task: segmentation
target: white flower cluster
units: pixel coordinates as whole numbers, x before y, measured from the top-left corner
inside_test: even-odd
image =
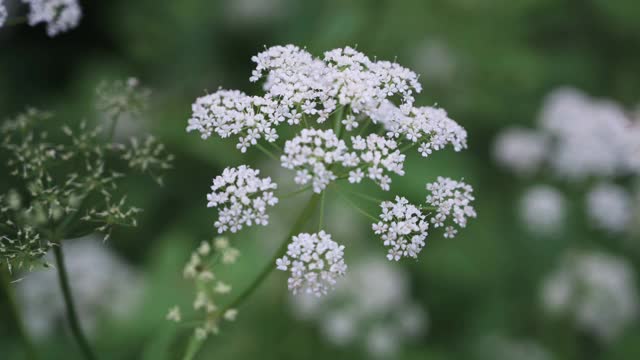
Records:
[[[8,13],[5,5],[2,0],[0,0],[0,27],[1,29],[4,25],[8,16]]]
[[[78,26],[82,15],[82,10],[77,0],[21,0],[25,3],[29,5],[30,9],[28,16],[28,22],[31,27],[39,23],[46,23],[48,36],[53,37],[61,33],[66,32]]]
[[[562,227],[566,211],[566,202],[563,194],[555,188],[547,185],[534,185],[526,190],[522,196],[520,202],[520,217],[529,230],[535,234],[548,235],[557,234]]]
[[[403,345],[421,336],[426,330],[428,323],[426,311],[411,299],[408,275],[397,267],[376,257],[365,257],[351,267],[350,271],[330,295],[320,298],[308,295],[292,297],[292,307],[295,315],[303,320],[311,320],[317,323],[323,336],[333,345],[344,346],[359,342],[363,344],[366,351],[373,357],[388,357],[397,354]]]
[[[417,74],[393,62],[373,60],[350,47],[332,49],[319,58],[294,45],[268,47],[251,59],[256,65],[249,78],[251,82],[263,81],[264,94],[251,96],[239,91],[222,89],[199,98],[193,104],[186,131],[197,131],[204,140],[215,134],[221,138],[235,138],[237,148],[243,153],[254,147],[280,162],[281,167],[294,171],[293,182],[301,187],[289,194],[293,195],[311,188],[314,194],[308,206],[315,206],[315,201],[321,199],[320,233],[295,235],[286,255],[278,260],[277,267],[282,270],[290,270],[289,287],[294,293],[305,292],[324,294],[346,270],[342,257],[344,247],[332,241],[331,236],[323,231],[325,193],[332,183],[342,181],[359,185],[367,177],[385,191],[390,191],[393,175],[403,176],[407,150],[414,147],[425,157],[450,145],[457,152],[467,147],[467,132],[442,109],[434,107],[414,107],[414,96],[422,90]],[[398,197],[396,203],[384,202],[382,220],[373,226],[389,248],[389,260],[398,260],[402,257],[416,257],[424,246],[430,221],[437,227],[444,226],[446,221],[464,228],[469,217],[475,217],[471,186],[442,178],[442,185],[431,185],[434,192],[428,199],[436,213],[433,218],[424,208],[410,205],[406,199]],[[209,207],[222,207],[216,226],[220,232],[228,230],[236,232],[246,225],[267,223],[266,207],[275,204],[274,182],[260,183],[256,173],[249,176],[255,184],[248,190],[246,184],[236,184],[234,168],[214,180],[213,192],[209,196]],[[453,226],[447,226],[445,237],[452,237],[457,233]],[[373,217],[352,203],[360,212]]]
[[[306,184],[311,181],[313,185],[313,191],[317,193],[321,193],[331,181],[335,180],[336,176],[329,168],[335,163],[343,162],[345,157],[346,147],[344,141],[338,139],[334,132],[330,130],[303,129],[299,135],[285,143],[284,154],[281,158],[281,163],[284,168],[296,170],[295,182],[298,184]]]
[[[388,100],[381,104],[379,108],[370,115],[372,120],[385,126],[389,137],[408,141],[413,144],[419,144],[418,151],[423,157],[427,157],[435,151],[444,149],[446,145],[451,144],[456,152],[467,148],[467,135],[466,130],[448,116],[447,112],[443,109],[434,107],[412,107],[405,104],[398,107]]]
[[[300,184],[312,183],[313,191],[320,194],[331,182],[338,178],[332,168],[338,165],[348,169],[356,168],[348,172],[348,179],[350,183],[360,183],[365,176],[375,182],[386,192],[390,189],[391,178],[384,171],[390,172],[400,175],[404,175],[403,165],[405,157],[397,148],[397,142],[375,134],[370,134],[365,138],[358,136],[351,137],[351,147],[353,151],[349,152],[346,143],[338,138],[332,130],[303,129],[299,135],[285,143],[284,153],[281,157],[281,163],[284,168],[296,170],[295,183]]]
[[[607,183],[602,183],[591,189],[587,195],[586,199],[587,211],[590,218],[597,227],[612,233],[621,233],[628,229],[634,213],[634,206],[631,194],[623,187],[618,185]]]
[[[376,235],[380,235],[384,245],[389,248],[387,256],[388,259],[397,261],[404,257],[409,257],[416,258],[425,245],[425,240],[428,234],[428,230],[429,224],[424,215],[419,208],[409,203],[407,199],[397,196],[394,202],[386,201],[381,204],[382,212],[380,216],[381,221],[372,225],[372,229]]]
[[[349,47],[336,49],[326,52],[323,59],[318,59],[299,47],[288,45],[271,47],[251,58],[257,65],[249,80],[254,81],[266,78],[264,96],[250,96],[238,91],[221,90],[197,99],[192,108],[193,112],[187,130],[200,132],[203,138],[209,137],[214,131],[224,138],[234,135],[239,136],[238,148],[244,151],[261,139],[273,142],[278,138],[275,127],[285,121],[291,125],[297,125],[308,119],[322,124],[335,112],[343,108],[348,108],[348,115],[342,121],[348,131],[355,129],[359,122],[368,118],[386,125],[393,135],[414,142],[420,142],[420,152],[425,156],[451,142],[457,152],[466,147],[466,131],[447,116],[444,110],[431,107],[413,108],[414,94],[422,90],[415,73],[395,63],[371,60],[363,54]],[[399,108],[389,100],[400,96],[402,103]]]
[[[549,275],[542,285],[542,302],[546,310],[551,314],[570,318],[583,330],[590,333],[605,342],[611,341],[621,334],[628,325],[633,324],[638,313],[638,298],[634,273],[632,267],[622,259],[602,253],[573,253],[564,259],[559,268]]]
[[[466,183],[448,178],[438,177],[436,182],[426,184],[426,189],[432,193],[426,197],[426,203],[435,208],[436,215],[431,218],[431,221],[436,228],[444,226],[446,221],[451,220],[460,227],[465,228],[468,218],[475,218],[477,215],[471,203],[474,201],[473,188]],[[455,236],[457,232],[454,227],[449,225],[445,229],[445,237],[451,238]]]
[[[273,127],[286,119],[280,114],[275,113],[275,103],[267,99],[255,96],[251,97],[237,90],[220,90],[214,93],[198,98],[192,106],[192,116],[189,120],[187,131],[196,130],[200,132],[203,139],[209,138],[214,131],[223,139],[235,135],[240,135],[237,147],[244,153],[249,146],[257,144],[257,140],[264,139],[269,142],[273,142],[279,137]]]
[[[266,226],[270,217],[266,213],[267,206],[273,206],[278,202],[278,198],[274,196],[273,190],[277,189],[277,184],[273,183],[270,178],[258,178],[260,171],[252,169],[247,166],[243,165],[236,168],[231,167],[225,168],[222,174],[213,179],[212,192],[207,195],[208,207],[217,207],[219,211],[217,220],[214,224],[220,234],[226,231],[237,232],[244,226],[250,226],[254,224]]]
[[[313,234],[302,233],[292,237],[292,242],[288,244],[286,255],[276,261],[277,269],[284,271],[290,271],[290,276],[288,280],[288,288],[295,294],[302,292],[319,296],[324,295],[334,286],[339,278],[345,275],[347,266],[344,262],[344,246],[333,241],[330,234],[321,231]]]
[[[547,155],[548,138],[537,131],[516,127],[506,129],[496,137],[493,151],[496,161],[502,166],[512,171],[518,175],[527,176],[533,175],[540,167],[543,163]]]
[[[390,190],[391,177],[383,172],[387,171],[402,176],[404,175],[403,165],[406,156],[398,150],[396,141],[385,138],[376,134],[369,134],[365,139],[360,136],[351,137],[352,147],[354,152],[346,155],[343,164],[346,167],[358,166],[355,170],[350,170],[348,176],[349,183],[359,183],[365,175],[362,169],[366,170],[366,176],[380,186],[383,190],[388,191]]]
[[[93,335],[99,331],[100,320],[104,315],[115,316],[121,319],[131,315],[132,310],[139,305],[144,287],[144,280],[138,272],[113,253],[101,240],[100,236],[89,236],[85,238],[64,241],[65,261],[76,306],[83,328]],[[17,284],[17,290],[26,325],[30,333],[42,339],[54,334],[65,321],[66,310],[56,277],[56,272],[50,269],[30,273],[25,279]],[[53,255],[49,253],[51,263]]]

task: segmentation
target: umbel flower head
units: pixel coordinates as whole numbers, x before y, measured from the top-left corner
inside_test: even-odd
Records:
[[[333,241],[330,235],[321,230],[318,234],[302,233],[292,237],[292,241],[288,246],[286,255],[276,261],[277,269],[284,271],[290,270],[291,274],[288,281],[288,287],[295,294],[300,291],[316,295],[325,295],[336,283],[338,278],[345,274],[347,267],[344,262],[344,246]]]
[[[308,208],[300,213],[291,232],[289,245],[274,258],[279,269],[290,272],[289,289],[295,293],[326,294],[346,271],[343,255],[347,248],[325,231],[323,220],[326,193],[336,191],[342,195],[342,186],[357,187],[370,180],[384,192],[392,192],[394,177],[406,175],[405,162],[409,150],[426,157],[449,146],[456,151],[466,149],[468,133],[441,108],[415,106],[415,96],[422,88],[416,73],[396,63],[373,59],[350,47],[329,50],[319,58],[294,45],[269,47],[251,59],[256,65],[250,77],[251,82],[263,81],[264,94],[249,95],[236,90],[221,89],[195,100],[187,127],[188,132],[197,131],[204,140],[214,135],[224,139],[232,139],[240,152],[259,150],[291,172],[292,182],[299,187],[288,192],[267,178],[259,178],[259,171],[247,165],[225,169],[222,175],[216,177],[207,204],[219,211],[214,225],[220,233],[235,232],[252,225],[268,225],[268,209],[281,199],[307,191],[312,193]],[[384,209],[380,221],[346,197],[354,208],[376,222],[372,228],[387,248],[389,260],[399,260],[404,257],[415,258],[425,245],[429,227],[444,228],[446,237],[453,237],[459,228],[465,227],[468,219],[476,216],[472,203],[474,199],[471,185],[441,177],[435,182],[426,186],[430,194],[423,206],[415,206],[399,195],[395,203],[364,194],[359,196],[373,200]],[[320,204],[319,226],[316,232],[305,231],[305,226]]]

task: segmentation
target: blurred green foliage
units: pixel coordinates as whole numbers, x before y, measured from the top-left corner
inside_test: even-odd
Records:
[[[154,91],[148,127],[176,156],[175,169],[167,174],[164,188],[157,190],[134,178],[127,180],[131,201],[145,209],[138,228],[115,231],[109,244],[147,275],[148,286],[143,304],[128,321],[109,322],[93,340],[102,359],[174,359],[182,353],[188,332],[164,321],[166,310],[174,304],[188,304],[193,292],[181,279],[181,269],[195,245],[214,234],[212,213],[206,209],[205,194],[211,180],[225,166],[263,158],[254,150],[243,157],[230,141],[206,140],[184,132],[194,98],[220,87],[256,92],[257,87],[247,81],[252,67],[250,57],[267,45],[295,43],[315,53],[352,44],[370,56],[393,60],[421,72],[414,55],[423,42],[435,39],[446,46],[456,66],[445,79],[422,76],[424,90],[417,102],[441,105],[469,132],[470,148],[462,153],[442,152],[425,162],[410,156],[406,178],[394,178],[394,184],[407,198],[421,200],[423,184],[439,175],[464,178],[476,188],[478,218],[454,240],[432,238],[417,262],[404,262],[411,271],[413,292],[428,309],[431,320],[427,336],[401,353],[402,359],[473,359],[478,339],[491,334],[537,339],[561,359],[640,359],[640,326],[636,324],[624,337],[599,353],[592,351],[589,342],[567,327],[545,320],[536,300],[540,279],[569,244],[607,243],[586,230],[553,242],[524,236],[513,212],[520,184],[492,164],[489,150],[494,135],[502,126],[533,123],[544,95],[560,85],[573,85],[593,95],[612,98],[631,108],[640,101],[640,3],[636,0],[389,0],[267,1],[274,4],[245,17],[232,10],[233,0],[139,0],[102,2],[82,1],[85,15],[79,28],[56,38],[47,38],[43,29],[24,26],[0,29],[0,117],[9,117],[29,105],[54,110],[60,119],[74,119],[91,112],[95,84],[101,80],[135,76]],[[312,325],[294,320],[287,308],[285,278],[280,274],[272,276],[242,308],[237,323],[225,325],[221,334],[208,342],[201,359],[355,359],[368,357],[356,347],[337,349],[324,342]],[[262,242],[275,242],[259,229],[237,240],[243,250],[237,286],[248,282],[257,264],[264,261]],[[65,331],[37,345],[45,359],[76,359],[78,352]],[[0,359],[22,359],[22,350],[10,323],[0,319]],[[373,241],[366,222],[352,224],[366,240]],[[0,178],[3,191],[14,181],[4,173]]]

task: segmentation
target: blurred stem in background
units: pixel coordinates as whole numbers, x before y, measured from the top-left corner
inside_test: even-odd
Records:
[[[314,193],[309,200],[307,204],[296,220],[291,230],[271,259],[266,264],[262,270],[249,286],[241,293],[229,304],[219,311],[219,314],[223,314],[229,309],[235,308],[244,302],[244,300],[256,290],[263,281],[271,272],[274,268],[273,264],[275,263],[276,259],[282,256],[286,250],[289,243],[289,239],[301,232],[318,205],[322,196]],[[194,334],[190,338],[183,360],[192,360],[199,351],[204,343],[204,340],[200,339]]]
[[[53,248],[55,258],[58,277],[66,308],[67,318],[73,335],[86,359],[92,360],[96,358],[83,331],[77,315],[70,286],[62,249],[62,241],[55,241],[56,245]]]
[[[27,359],[34,360],[38,358],[35,348],[25,328],[15,295],[8,271],[4,268],[0,270],[0,280],[3,292],[5,296],[7,308],[11,316],[18,334],[22,341],[24,346]]]

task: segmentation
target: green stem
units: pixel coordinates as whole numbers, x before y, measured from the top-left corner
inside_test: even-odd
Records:
[[[109,142],[113,142],[118,121],[120,117],[120,112],[119,112],[117,113],[116,113],[111,124],[110,130],[108,136],[108,138]]]
[[[376,222],[380,221],[379,220],[379,219],[370,214],[366,211],[358,206],[352,201],[347,197],[339,193],[338,193],[345,201],[349,203],[349,205],[366,217]]]
[[[305,192],[311,188],[311,185],[309,185],[299,189],[285,194],[279,195],[276,196],[280,199],[285,199],[299,194]]]
[[[318,231],[321,231],[323,226],[324,218],[325,198],[326,191],[323,191],[321,196],[320,207],[319,223],[318,227]]]
[[[23,343],[28,359],[34,360],[38,358],[33,344],[26,330],[20,313],[17,299],[16,299],[14,290],[12,286],[8,272],[4,268],[0,272],[1,281],[2,285],[10,312],[10,313],[13,318],[17,332]]]
[[[91,360],[96,359],[96,358],[81,327],[75,306],[70,286],[62,249],[62,243],[56,240],[56,244],[53,248],[56,263],[56,267],[63,297],[66,307],[67,317],[72,333],[76,340],[85,358]]]
[[[244,302],[245,299],[251,295],[271,272],[274,268],[274,263],[286,250],[291,237],[298,234],[302,230],[321,199],[321,195],[313,194],[309,201],[296,220],[291,230],[278,249],[274,254],[271,260],[267,262],[262,270],[259,274],[243,292],[236,297],[233,301],[222,308],[218,313],[223,315],[227,310],[235,308]],[[190,339],[183,360],[193,360],[203,344],[204,340],[199,339],[193,334]]]
[[[27,18],[25,17],[15,17],[17,18],[10,19],[5,22],[4,27],[9,27],[23,24],[27,23]]]
[[[350,194],[352,194],[361,198],[379,204],[386,200],[384,200],[371,196],[359,192],[348,190],[343,190],[346,192]]]
[[[341,106],[340,108],[336,110],[335,117],[334,132],[337,138],[340,139],[341,137],[342,123],[341,123],[344,111],[344,106]]]
[[[276,161],[277,161],[281,160],[274,154],[266,148],[260,144],[258,143],[257,142],[256,147],[259,149],[272,159]]]

